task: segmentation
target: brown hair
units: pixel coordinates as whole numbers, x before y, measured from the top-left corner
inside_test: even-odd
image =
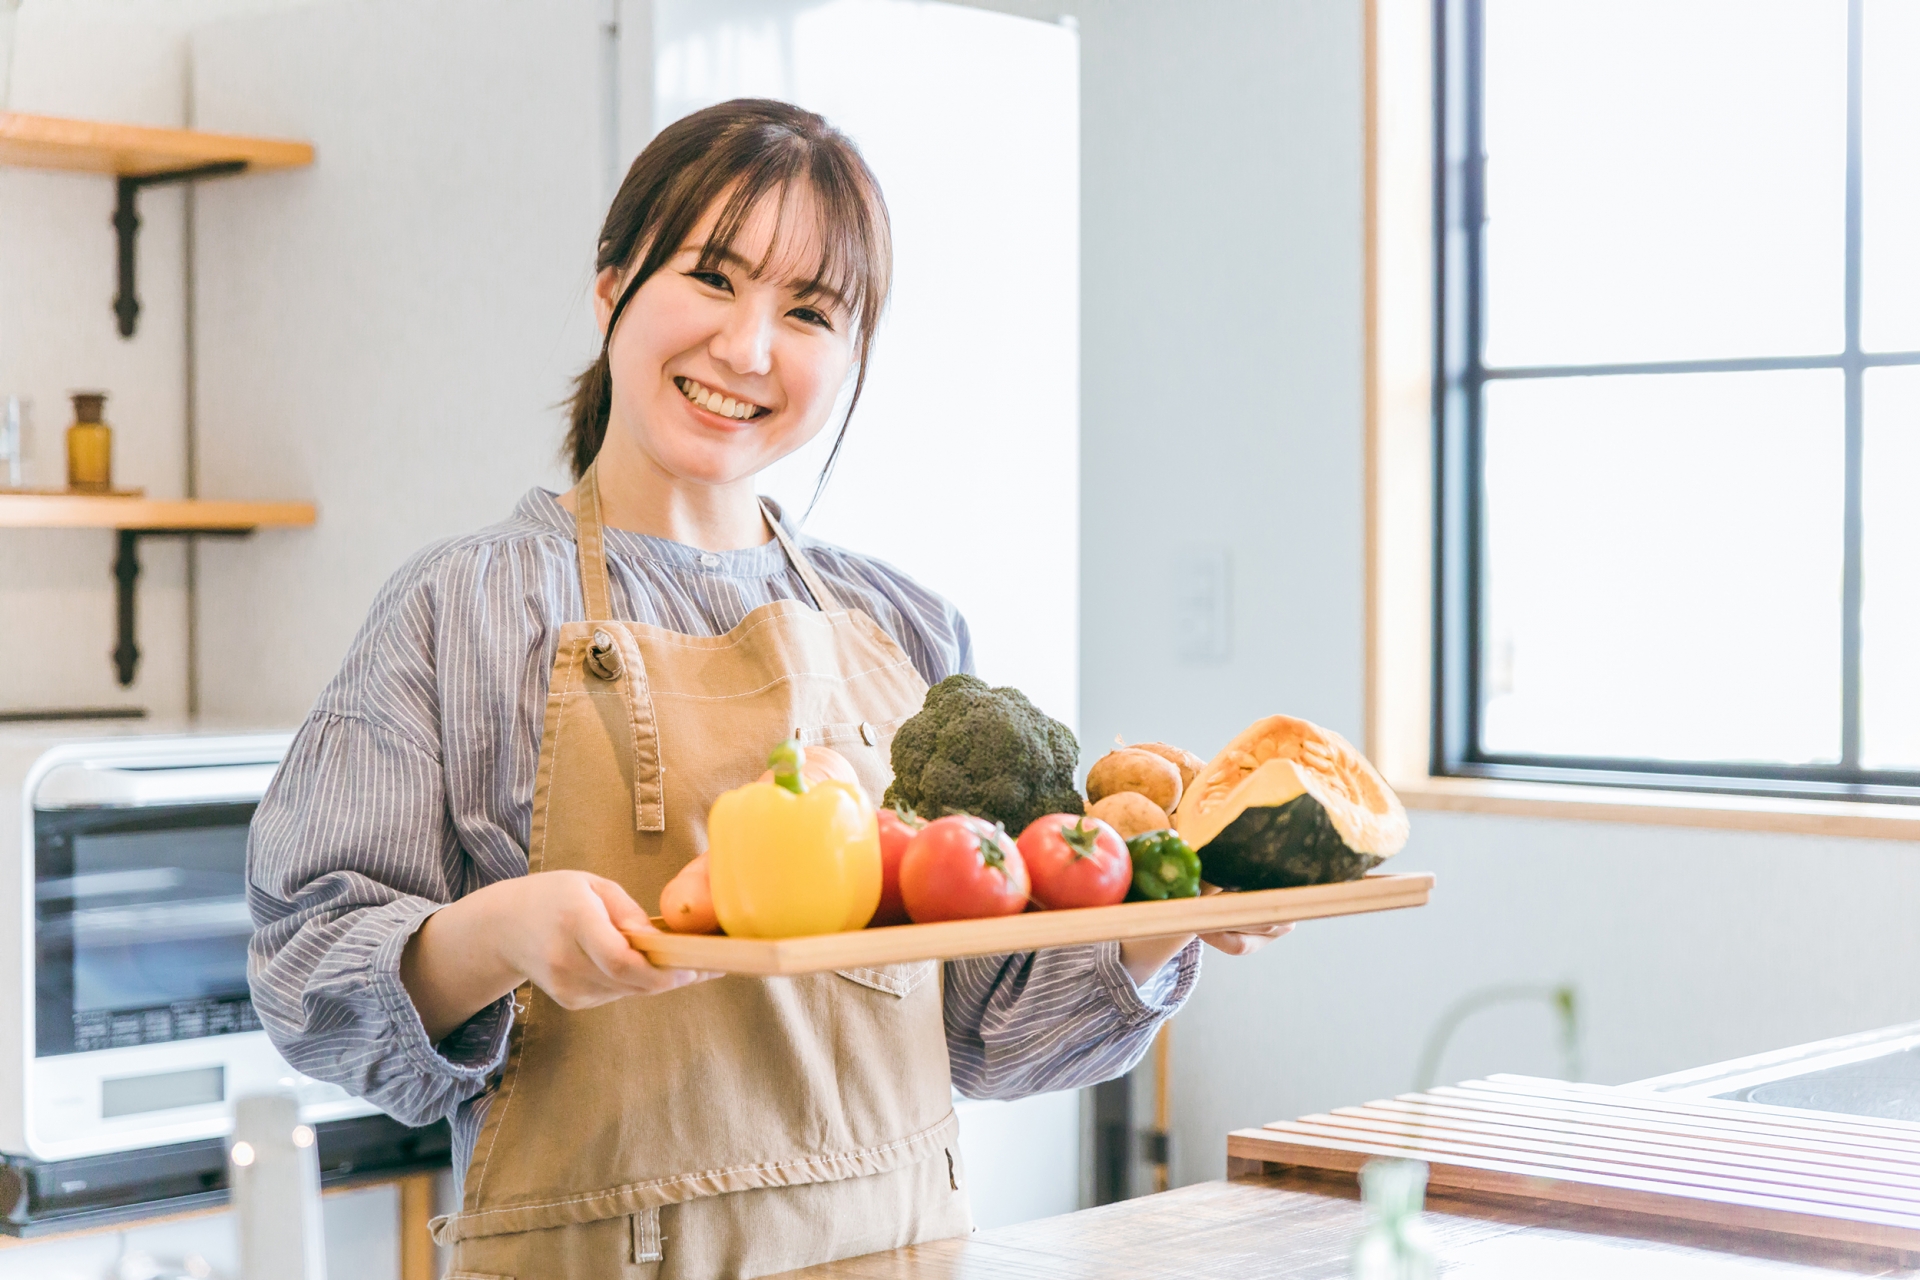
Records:
[[[577,377],[569,405],[571,422],[564,450],[577,480],[599,452],[607,429],[613,392],[608,350],[619,317],[638,287],[675,255],[708,209],[724,198],[714,229],[701,254],[700,270],[718,266],[758,202],[771,193],[781,200],[799,183],[810,188],[819,220],[820,256],[811,281],[842,296],[854,320],[857,373],[853,397],[815,491],[816,501],[830,474],[863,387],[874,334],[890,288],[891,244],[887,212],[879,185],[852,142],[816,114],[777,100],[736,99],[697,111],[667,126],[635,159],[610,206],[599,237],[595,273],[611,267],[630,269],[630,276],[610,315],[599,358]]]

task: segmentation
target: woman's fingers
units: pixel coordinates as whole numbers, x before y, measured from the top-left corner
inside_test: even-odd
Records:
[[[628,991],[657,994],[719,975],[693,970],[663,967],[652,964],[648,956],[631,944],[627,935],[659,933],[646,912],[614,881],[590,876],[588,884],[606,907],[608,931],[597,931],[590,947],[583,938],[583,947],[601,972]]]
[[[1250,954],[1263,948],[1267,943],[1292,931],[1295,926],[1291,923],[1281,923],[1200,935],[1209,946],[1225,954],[1238,956]]]

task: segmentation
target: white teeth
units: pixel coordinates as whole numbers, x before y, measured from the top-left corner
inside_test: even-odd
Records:
[[[749,402],[739,401],[712,390],[692,379],[683,377],[676,379],[676,384],[688,400],[714,413],[740,420],[752,419],[758,412],[758,407]]]

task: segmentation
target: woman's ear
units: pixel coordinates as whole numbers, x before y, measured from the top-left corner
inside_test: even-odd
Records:
[[[618,267],[610,266],[601,270],[594,279],[593,298],[597,329],[604,341],[612,310],[617,303],[625,280],[624,274]]]

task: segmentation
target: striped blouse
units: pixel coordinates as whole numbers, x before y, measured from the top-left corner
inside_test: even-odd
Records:
[[[485,884],[526,874],[533,791],[548,682],[560,624],[583,616],[572,518],[551,492],[534,488],[504,523],[424,549],[379,594],[338,675],[321,694],[254,817],[248,855],[248,896],[255,926],[249,965],[254,1006],[277,1048],[302,1073],[340,1085],[410,1125],[452,1119],[456,1170],[464,1171],[486,1109],[488,1080],[503,1064],[513,1004],[504,997],[434,1045],[398,978],[404,943],[432,911]],[[1116,943],[947,963],[944,1022],[956,1088],[969,1097],[1008,1098],[1099,1082],[1129,1070],[1190,992],[1200,968],[1196,942],[1141,987],[1122,968]],[[754,608],[777,599],[811,600],[778,543],[719,553],[612,528],[605,534],[615,616],[697,635],[723,635]],[[883,562],[800,536],[802,552],[846,606],[864,610],[899,643],[928,683],[974,669],[967,623],[951,605]]]

